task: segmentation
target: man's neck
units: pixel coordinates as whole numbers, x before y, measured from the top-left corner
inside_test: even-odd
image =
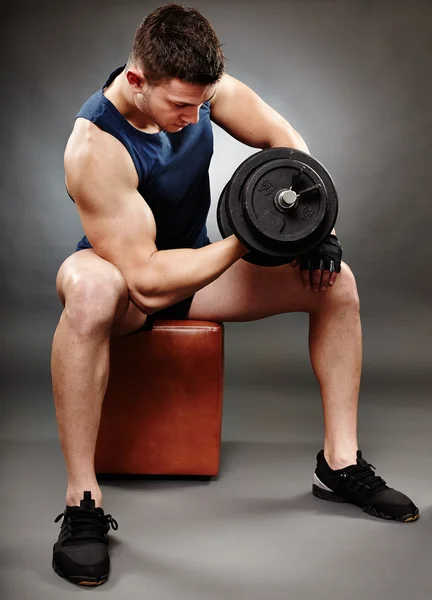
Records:
[[[146,133],[158,133],[160,129],[148,116],[137,108],[134,102],[133,96],[124,72],[121,72],[114,80],[103,92],[105,96],[116,108],[129,123],[134,127]]]

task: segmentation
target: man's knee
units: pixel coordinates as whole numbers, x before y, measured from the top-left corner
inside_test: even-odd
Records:
[[[334,301],[342,305],[356,310],[360,310],[360,301],[355,277],[351,269],[346,263],[342,262],[341,266],[341,270],[333,287],[330,291]]]
[[[91,331],[98,327],[108,325],[125,313],[128,305],[128,294],[127,285],[123,276],[117,267],[106,261],[76,261],[72,255],[60,268],[57,280],[58,293],[65,307],[65,316],[77,331],[84,333]]]
[[[360,308],[360,302],[355,277],[349,266],[346,263],[342,262],[341,267],[341,271],[338,276],[334,285],[328,288],[326,292],[322,292],[316,294],[319,298],[318,307],[322,308],[330,306],[333,310],[336,306],[339,309],[347,309],[359,312]]]

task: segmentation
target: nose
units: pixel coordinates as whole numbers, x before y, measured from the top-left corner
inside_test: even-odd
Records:
[[[199,115],[200,107],[190,107],[190,108],[187,113],[184,117],[182,117],[183,121],[184,121],[190,124],[197,124],[199,121]]]

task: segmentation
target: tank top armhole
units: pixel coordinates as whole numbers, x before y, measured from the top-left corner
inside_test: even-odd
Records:
[[[147,177],[147,168],[142,157],[140,157],[138,153],[132,144],[127,143],[127,141],[119,135],[116,135],[115,131],[111,132],[108,132],[121,142],[128,152],[134,164],[138,177],[138,187],[142,185],[145,181]]]

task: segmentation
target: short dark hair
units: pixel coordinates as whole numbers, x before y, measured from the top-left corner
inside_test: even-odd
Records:
[[[215,83],[222,77],[225,66],[225,60],[218,37],[207,19],[200,14],[196,9],[175,4],[169,4],[158,8],[146,17],[139,26],[135,34],[129,62],[136,64],[143,72],[150,84],[156,84],[167,79],[176,78],[191,83],[203,85],[211,85]]]

